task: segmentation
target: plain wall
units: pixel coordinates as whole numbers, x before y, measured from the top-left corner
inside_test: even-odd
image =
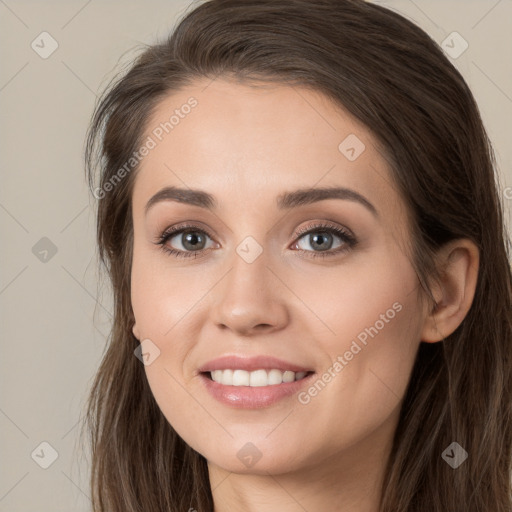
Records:
[[[0,191],[1,260],[0,273],[1,329],[2,338],[0,414],[1,439],[0,512],[65,512],[90,510],[87,463],[81,461],[77,443],[79,416],[96,369],[102,357],[112,309],[110,293],[98,294],[98,272],[96,262],[94,201],[89,194],[83,170],[84,136],[97,96],[129,53],[140,42],[151,44],[166,35],[191,2],[179,0],[123,1],[10,1],[0,2],[1,65],[0,74],[0,153],[2,173]],[[436,0],[393,0],[376,2],[400,12],[427,31],[440,44],[455,30],[470,44],[461,56],[452,60],[472,89],[496,152],[508,222],[512,200],[512,146],[511,142],[512,90],[512,3],[508,0]],[[30,45],[35,40],[40,52],[50,49],[50,39],[40,42],[44,30],[58,42],[58,49],[44,60]],[[51,462],[52,450],[41,442],[48,442],[59,456],[46,470],[39,465]]]

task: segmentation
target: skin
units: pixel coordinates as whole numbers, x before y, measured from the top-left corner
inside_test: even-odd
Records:
[[[377,512],[382,479],[400,409],[420,341],[437,342],[455,330],[466,314],[474,297],[479,253],[471,241],[459,240],[439,252],[439,265],[445,269],[442,280],[432,289],[439,306],[433,312],[423,298],[410,256],[410,230],[403,201],[391,184],[391,173],[369,130],[321,94],[307,89],[272,84],[258,88],[219,78],[214,81],[200,81],[163,99],[147,124],[146,137],[192,96],[199,104],[143,159],[132,189],[134,248],[131,279],[134,334],[139,340],[150,339],[161,353],[145,370],[152,391],[161,411],[180,436],[207,459],[216,512],[232,510],[294,512],[308,510],[338,510],[341,502],[345,512]],[[314,369],[320,377],[348,349],[359,334],[374,324],[397,302],[402,308],[307,405],[292,396],[263,409],[240,410],[219,403],[206,392],[196,369],[219,355],[271,355]],[[331,199],[281,212],[276,205],[276,195],[297,188],[345,186],[363,195],[377,209],[378,217],[356,201]],[[167,227],[189,222],[207,230],[202,257],[178,258],[165,253],[155,241]],[[359,243],[342,253],[321,259],[308,234],[297,237],[296,230],[324,220],[352,231]],[[161,201],[144,213],[146,202],[165,185],[201,189],[216,197],[218,208],[207,209],[173,201]],[[367,147],[355,161],[349,161],[337,147],[349,134],[355,134]],[[237,254],[236,247],[250,235],[264,251],[250,264]],[[248,468],[236,454],[249,441],[262,453],[260,461]],[[181,233],[167,241],[167,247],[186,251]],[[332,234],[333,252],[345,242]],[[293,248],[298,241],[305,254]]]

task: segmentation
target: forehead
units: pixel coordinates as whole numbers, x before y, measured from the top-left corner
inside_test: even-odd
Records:
[[[172,93],[157,104],[147,123],[143,140],[152,140],[152,148],[140,163],[134,187],[134,208],[162,188],[171,185],[205,190],[225,201],[239,201],[241,207],[251,201],[273,201],[280,192],[296,188],[346,186],[361,192],[374,204],[391,206],[398,199],[391,185],[390,171],[376,140],[367,128],[344,109],[320,93],[306,88],[266,83],[253,86],[223,79],[205,80],[196,82],[177,92]]]

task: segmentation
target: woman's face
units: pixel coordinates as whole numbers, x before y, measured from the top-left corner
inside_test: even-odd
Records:
[[[410,234],[403,202],[392,186],[390,171],[369,130],[317,92],[305,89],[271,85],[260,89],[219,79],[202,81],[164,99],[154,111],[145,132],[143,156],[133,189],[134,248],[131,281],[135,336],[143,342],[146,375],[159,408],[180,436],[212,464],[233,472],[284,473],[321,465],[352,464],[388,450],[420,340],[425,311],[419,297],[417,278],[408,253]],[[186,226],[189,231],[169,234],[169,230]]]

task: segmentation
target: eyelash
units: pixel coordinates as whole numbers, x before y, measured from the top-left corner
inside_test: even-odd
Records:
[[[334,250],[317,252],[301,249],[294,249],[299,253],[308,253],[308,256],[314,258],[322,258],[334,256],[348,251],[354,248],[357,243],[357,239],[350,233],[346,230],[338,226],[320,222],[311,226],[299,229],[295,234],[297,241],[305,235],[316,232],[328,233],[332,233],[341,238],[345,245]],[[187,258],[191,257],[196,258],[200,257],[211,249],[205,249],[198,251],[183,251],[169,248],[165,245],[168,240],[173,237],[184,232],[198,232],[206,234],[211,239],[213,239],[212,235],[206,230],[195,225],[188,224],[166,229],[157,239],[155,244],[160,246],[165,253],[178,258]],[[313,256],[309,255],[313,252]]]

